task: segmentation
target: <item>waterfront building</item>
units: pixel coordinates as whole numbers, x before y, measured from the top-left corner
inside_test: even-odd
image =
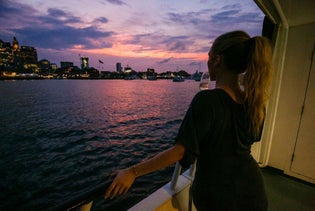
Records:
[[[153,68],[147,68],[147,74],[154,74],[155,73],[155,69]]]
[[[121,63],[117,62],[119,63],[116,63],[116,71],[118,72],[122,72],[122,67]]]
[[[58,64],[54,63],[49,64],[51,65],[51,69],[54,71],[57,70],[57,65]]]
[[[60,67],[63,68],[70,67],[74,66],[73,63],[74,62],[62,61],[60,63]]]
[[[127,65],[128,66],[124,68],[124,72],[127,73],[128,73],[132,72],[132,68]]]
[[[37,52],[35,48],[30,46],[22,46],[20,47],[19,43],[16,37],[13,37],[12,46],[9,42],[5,42],[1,40],[0,41],[0,67],[2,71],[17,71],[17,70],[21,72],[37,72],[39,71],[38,64]]]
[[[11,48],[12,48],[11,44],[9,42],[5,42],[2,40],[0,40],[0,67],[1,69],[6,68],[13,65],[13,56]]]
[[[21,46],[20,53],[20,57],[22,61],[22,63],[29,64],[37,64],[38,61],[37,52],[35,48],[30,46]]]
[[[15,51],[19,50],[19,44],[16,38],[17,37],[13,37],[12,48],[13,51]]]
[[[38,64],[42,74],[50,74],[52,69],[51,70],[51,65],[49,60],[45,59],[43,59],[39,61]]]
[[[153,68],[147,68],[146,77],[148,80],[156,80],[157,78],[157,73],[155,73],[155,69]]]
[[[89,58],[87,57],[82,57],[80,58],[81,62],[81,69],[83,70],[84,69],[88,69],[89,67]]]

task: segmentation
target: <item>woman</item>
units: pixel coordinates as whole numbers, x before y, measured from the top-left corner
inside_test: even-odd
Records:
[[[136,177],[161,169],[178,161],[183,165],[190,165],[197,157],[196,173],[192,188],[193,200],[197,210],[267,210],[267,200],[259,167],[250,154],[251,145],[255,142],[260,140],[265,114],[265,109],[271,77],[272,66],[271,62],[272,54],[270,45],[267,39],[259,36],[251,38],[244,31],[233,31],[220,36],[215,40],[209,53],[208,66],[211,80],[216,80],[216,89],[200,91],[193,99],[179,130],[174,146],[150,159],[134,166],[120,171],[106,192],[105,198],[112,198],[118,195],[126,193],[134,181]],[[240,76],[244,72],[243,90],[240,85]]]

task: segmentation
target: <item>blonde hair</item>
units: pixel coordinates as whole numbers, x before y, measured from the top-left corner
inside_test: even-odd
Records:
[[[257,139],[260,135],[261,129],[264,120],[266,104],[269,94],[269,90],[272,74],[272,49],[268,39],[261,36],[257,36],[252,38],[246,33],[242,31],[232,31],[224,34],[218,37],[213,44],[211,50],[212,54],[217,55],[222,55],[224,63],[228,70],[236,74],[245,73],[243,82],[244,86],[244,93],[245,99],[244,99],[249,120],[250,130]]]
[[[264,120],[265,115],[265,111],[267,100],[269,96],[269,89],[271,81],[272,75],[272,50],[269,42],[266,38],[259,36],[252,38],[255,42],[255,46],[252,50],[246,72],[244,78],[244,84],[245,102],[247,103],[248,107],[247,111],[250,116],[250,124],[251,128],[254,133],[255,137],[259,136],[262,124]]]

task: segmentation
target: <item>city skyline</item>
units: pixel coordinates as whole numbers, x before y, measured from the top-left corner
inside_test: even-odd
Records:
[[[215,37],[224,32],[238,29],[246,31],[252,36],[260,35],[264,16],[254,2],[249,0],[244,1],[230,0],[218,1],[212,0],[188,1],[173,1],[155,0],[147,1],[133,0],[125,1],[121,0],[85,1],[54,1],[32,0],[25,2],[21,0],[13,0],[5,1],[1,0],[0,33],[2,40],[11,42],[15,35],[21,44],[36,47],[38,54],[38,60],[45,59],[58,64],[62,61],[72,61],[76,66],[80,66],[80,56],[89,57],[89,65],[104,70],[115,70],[117,61],[124,67],[128,65],[137,71],[144,71],[148,68],[153,68],[160,72],[184,69],[191,74],[201,66],[201,71],[205,71],[206,66],[207,54]],[[99,60],[103,61],[103,64],[99,64]]]

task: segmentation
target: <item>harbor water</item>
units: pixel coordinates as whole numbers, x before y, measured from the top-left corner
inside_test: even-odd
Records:
[[[199,91],[199,83],[192,80],[176,83],[169,80],[158,80],[154,81],[142,80],[20,80],[18,81],[0,81],[0,170],[0,210],[46,210],[88,190],[92,187],[102,182],[117,170],[134,164],[150,157],[174,144],[174,140],[181,122],[193,97]],[[142,199],[169,181],[173,171],[173,166],[163,170],[138,178],[127,195],[121,196],[114,200],[97,199],[92,210],[125,210]]]

